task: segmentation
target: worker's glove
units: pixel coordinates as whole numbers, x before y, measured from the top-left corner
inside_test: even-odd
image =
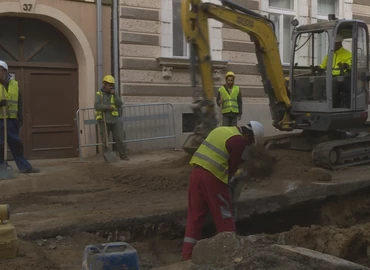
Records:
[[[338,67],[341,69],[348,70],[350,67],[348,63],[338,63]]]
[[[313,70],[317,72],[321,72],[324,70],[319,66],[315,66],[314,65]]]
[[[0,101],[0,107],[3,107],[7,105],[7,100],[4,100],[4,99]]]

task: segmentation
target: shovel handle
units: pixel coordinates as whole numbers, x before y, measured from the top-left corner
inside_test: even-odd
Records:
[[[7,141],[7,110],[6,106],[3,106],[2,108],[3,112],[4,130],[4,164],[6,164],[7,160],[7,146],[8,148]],[[2,99],[6,99],[5,93],[5,89],[3,85],[1,84],[0,83],[2,90]]]
[[[106,146],[107,148],[109,147],[108,140],[108,135],[106,121],[105,112],[102,112],[103,114],[104,130],[105,132],[104,136],[105,135]]]

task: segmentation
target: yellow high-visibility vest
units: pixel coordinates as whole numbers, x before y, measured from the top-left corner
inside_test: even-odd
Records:
[[[112,116],[114,116],[118,117],[119,115],[118,109],[116,108],[114,100],[114,95],[111,95],[111,100],[110,98],[111,105],[114,109],[115,110],[111,111]],[[103,118],[103,116],[102,111],[98,110],[96,110],[95,112],[96,118],[96,120],[102,120]],[[100,91],[98,91],[97,94],[101,96],[104,94]]]
[[[351,68],[352,66],[352,53],[345,49],[346,48],[341,47],[341,48],[334,52],[333,56],[332,75],[336,76],[339,75],[340,75],[340,69],[338,65],[339,63],[343,63],[343,64],[347,63]],[[326,69],[327,65],[328,56],[326,55],[322,62],[320,66],[322,69]]]
[[[9,83],[8,90],[7,92],[5,88],[1,83],[0,86],[0,96],[2,100],[3,91],[5,91],[5,97],[7,101],[7,116],[4,118],[11,118],[15,119],[17,118],[18,110],[18,105],[19,93],[18,82],[14,80],[10,80]],[[1,108],[0,113],[0,119],[4,119],[3,111]]]
[[[229,154],[226,148],[226,142],[229,138],[233,136],[238,135],[242,136],[238,128],[236,127],[229,127],[224,126],[213,129],[197,150],[194,154],[190,162],[190,166],[197,165],[202,167],[212,173],[216,177],[224,183],[228,185],[229,171],[229,167],[228,163],[229,159]]]
[[[238,86],[233,86],[233,88],[230,94],[228,92],[225,88],[224,86],[223,86],[219,88],[219,92],[220,92],[223,103],[222,104],[222,114],[228,113],[231,112],[235,113],[239,113],[239,108],[237,99],[240,91]]]

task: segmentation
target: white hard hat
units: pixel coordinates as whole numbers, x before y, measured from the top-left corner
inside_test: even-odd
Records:
[[[0,61],[0,66],[2,67],[7,71],[8,71],[8,67],[7,63],[1,60]]]
[[[337,33],[335,40],[335,42],[342,42],[344,39],[342,35],[338,34]]]
[[[264,136],[264,125],[257,121],[250,121],[250,124],[252,128],[254,134],[255,144],[257,144]]]

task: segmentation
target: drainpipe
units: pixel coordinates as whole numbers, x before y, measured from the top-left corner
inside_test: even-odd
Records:
[[[103,54],[102,35],[102,0],[96,0],[97,16],[97,78],[98,82],[97,85],[99,90],[101,87],[103,76],[102,63],[103,65]]]
[[[113,12],[112,10],[113,16],[112,15],[113,23],[113,70],[115,81],[116,81],[115,88],[119,95],[121,95],[120,86],[120,82],[119,65],[120,61],[119,56],[119,41],[118,36],[119,32],[118,21],[118,0],[113,0],[112,2],[112,6]]]

